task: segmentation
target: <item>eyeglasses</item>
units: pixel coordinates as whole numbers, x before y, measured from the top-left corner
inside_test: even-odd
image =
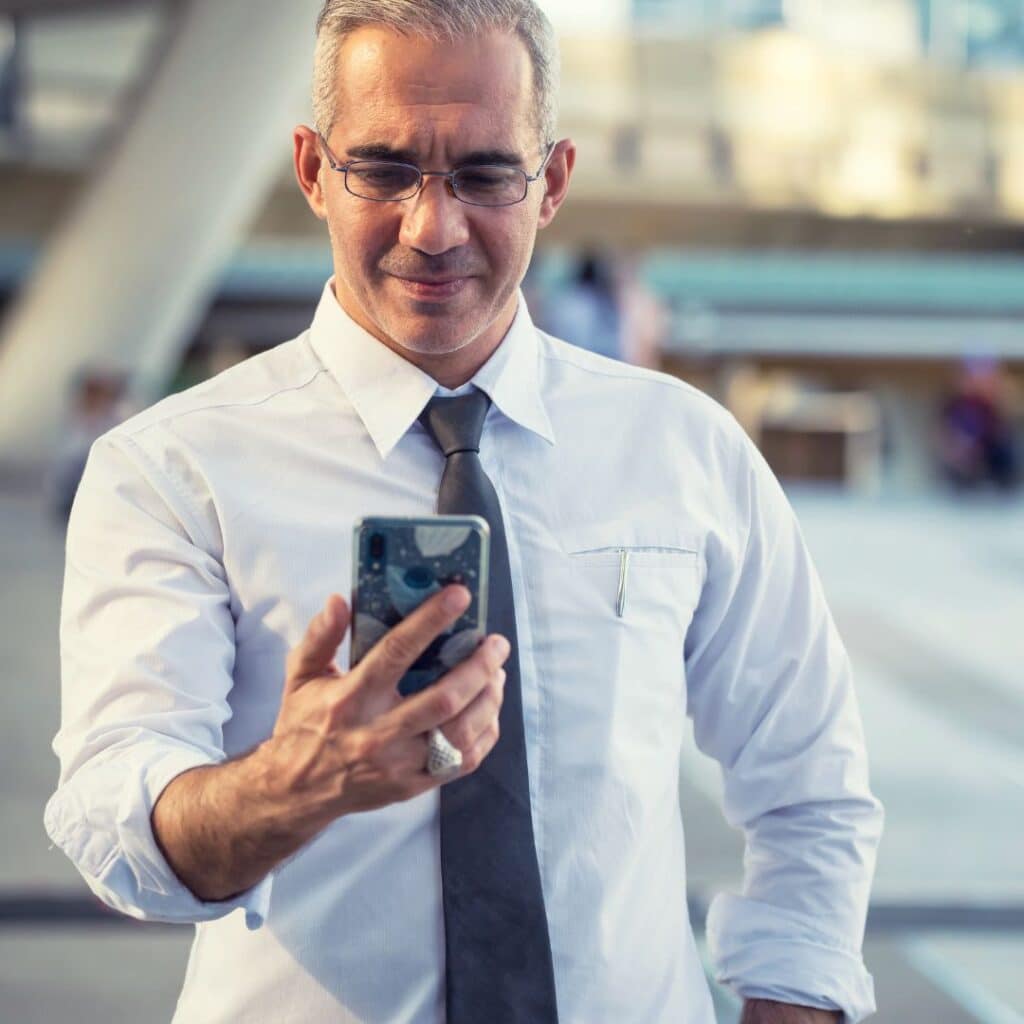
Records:
[[[503,165],[467,165],[448,172],[420,170],[416,165],[403,162],[383,160],[354,160],[344,164],[338,163],[322,134],[317,132],[332,170],[344,173],[346,190],[357,197],[377,202],[403,201],[419,194],[426,176],[441,176],[447,180],[450,192],[458,199],[470,205],[493,207],[513,205],[526,199],[529,183],[541,177],[556,143],[548,144],[540,169],[532,176],[519,168]]]

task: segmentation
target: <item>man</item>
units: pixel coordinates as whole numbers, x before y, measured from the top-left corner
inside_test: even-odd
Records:
[[[745,893],[717,898],[707,924],[718,975],[744,995],[746,1024],[858,1021],[874,1009],[860,946],[881,810],[868,789],[861,731],[847,660],[791,512],[765,463],[724,409],[681,381],[582,352],[533,328],[519,292],[536,236],[566,199],[576,148],[554,138],[555,53],[549,24],[529,0],[333,0],[320,15],[314,102],[316,129],[295,129],[298,184],[330,235],[334,267],[309,332],[131,419],[95,443],[70,521],[62,625],[64,692],[60,787],[47,808],[47,829],[104,901],[137,918],[197,923],[177,1022],[249,1021],[500,1022],[713,1022],[713,1011],[687,915],[677,767],[685,711],[693,717],[698,744],[723,764],[726,816],[747,834]],[[395,688],[405,669],[465,608],[466,589],[448,586],[387,635],[354,670],[348,667],[350,534],[358,517],[487,506],[501,628],[432,688],[403,700]],[[433,776],[424,765],[445,743],[463,759],[455,775]]]

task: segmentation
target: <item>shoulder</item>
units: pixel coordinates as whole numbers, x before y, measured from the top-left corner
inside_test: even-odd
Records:
[[[297,337],[251,357],[192,387],[168,396],[125,420],[105,435],[112,439],[118,437],[137,441],[155,428],[186,425],[216,410],[230,411],[235,410],[244,415],[246,410],[265,405],[281,395],[291,393],[309,386],[325,369],[308,343],[308,331]]]
[[[570,401],[573,395],[595,410],[601,407],[590,403],[615,403],[603,407],[620,418],[631,412],[651,425],[686,430],[690,435],[711,433],[733,448],[748,439],[746,433],[730,411],[713,397],[689,383],[670,374],[634,365],[589,351],[538,330],[539,346],[547,384],[557,394],[557,401]]]
[[[679,378],[663,372],[637,366],[581,348],[538,329],[541,357],[555,371],[573,378],[579,383],[588,380],[592,386],[649,394],[662,393],[667,400],[719,405],[710,396]]]
[[[93,495],[92,501],[76,498],[77,520],[88,519],[87,508],[100,516],[119,506],[121,516],[129,516],[131,508],[144,509],[148,516],[182,524],[186,532],[210,552],[222,550],[218,498],[236,466],[249,464],[265,439],[279,436],[289,423],[312,421],[306,391],[327,371],[310,348],[307,333],[243,361],[200,384],[164,398],[103,434],[92,443],[80,490]]]

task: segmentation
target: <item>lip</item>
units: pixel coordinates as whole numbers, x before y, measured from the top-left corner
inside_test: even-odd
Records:
[[[433,282],[407,279],[392,275],[408,293],[419,299],[444,299],[452,297],[460,291],[471,278],[467,277],[455,278]]]

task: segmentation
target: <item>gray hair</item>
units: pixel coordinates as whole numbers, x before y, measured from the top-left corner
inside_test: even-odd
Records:
[[[454,42],[461,38],[496,30],[517,34],[528,50],[533,70],[533,125],[543,148],[555,140],[559,83],[559,62],[557,42],[550,20],[533,0],[326,0],[318,18],[312,97],[314,124],[326,138],[337,118],[337,87],[338,53],[342,40],[354,30],[367,25],[385,26],[405,35],[421,36],[439,42]]]

